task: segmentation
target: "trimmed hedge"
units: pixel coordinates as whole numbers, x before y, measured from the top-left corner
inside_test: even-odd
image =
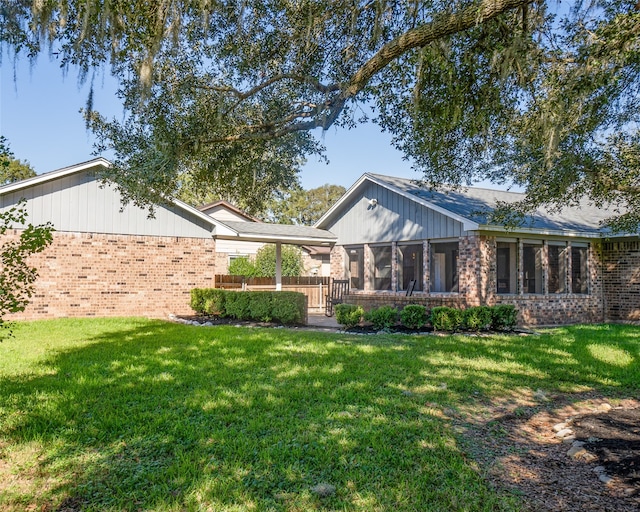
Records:
[[[446,331],[453,332],[458,331],[462,326],[463,316],[462,310],[457,309],[444,306],[438,306],[431,309],[430,322],[435,331]]]
[[[305,317],[305,295],[297,292],[253,291],[232,291],[220,289],[191,289],[191,308],[198,314],[229,317],[239,320],[245,320],[269,322],[276,322],[288,325],[300,323]]]
[[[362,307],[349,304],[336,304],[334,307],[336,319],[338,323],[346,328],[352,328],[358,326],[364,315],[364,311]]]
[[[410,329],[418,330],[427,325],[429,316],[425,306],[416,304],[412,304],[404,306],[400,313],[400,320],[402,325]]]
[[[371,310],[364,315],[365,320],[372,323],[375,329],[380,330],[389,329],[397,323],[398,317],[398,311],[394,306],[385,305]]]
[[[464,330],[475,332],[486,330],[503,331],[512,331],[517,325],[517,311],[513,305],[477,306],[468,308],[464,310],[443,306],[434,307],[429,314],[425,306],[413,304],[405,306],[400,312],[392,306],[382,306],[365,313],[362,307],[349,304],[340,304],[335,306],[337,322],[345,328],[354,328],[364,319],[372,323],[374,328],[378,330],[391,329],[400,318],[401,325],[410,329],[418,330],[430,323],[435,331],[454,332]]]

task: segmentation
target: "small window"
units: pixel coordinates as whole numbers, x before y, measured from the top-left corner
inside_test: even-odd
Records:
[[[418,245],[398,246],[398,290],[404,291],[408,289],[411,281],[415,281],[414,288],[415,291],[422,291],[423,287],[423,245]]]
[[[548,247],[548,291],[553,294],[566,292],[566,274],[567,256],[566,245],[550,245]]]
[[[523,293],[535,294],[539,294],[543,293],[542,262],[542,244],[523,243],[523,260],[522,264],[523,276]]]
[[[350,283],[350,288],[356,290],[362,290],[364,283],[364,247],[356,247],[354,248],[347,248],[348,260],[348,276]]]
[[[383,246],[375,247],[371,247],[371,249],[374,264],[373,281],[373,290],[391,290],[392,266],[392,248],[389,246]]]
[[[588,294],[588,264],[587,259],[588,251],[588,247],[579,247],[573,246],[571,249],[571,260],[572,290],[573,294]]]
[[[496,263],[497,285],[496,292],[499,294],[513,294],[517,293],[517,244],[514,242],[497,242]]]
[[[432,292],[458,292],[458,242],[450,243],[432,243],[430,256],[431,260],[431,274],[430,287]]]

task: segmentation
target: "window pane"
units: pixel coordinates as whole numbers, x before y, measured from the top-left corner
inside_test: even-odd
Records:
[[[348,255],[348,270],[350,282],[350,289],[363,290],[364,258],[364,250],[361,246],[357,248],[351,248],[347,249]]]
[[[430,256],[431,260],[431,278],[430,283],[432,292],[458,292],[458,275],[457,271],[458,263],[458,242],[452,243],[432,243]]]
[[[423,249],[422,245],[398,246],[398,290],[408,290],[410,281],[415,280],[414,291],[422,291],[423,277]]]
[[[557,245],[548,245],[548,268],[549,274],[548,281],[549,293],[565,293],[566,289],[566,247]]]
[[[517,248],[517,244],[512,242],[497,242],[496,264],[497,280],[497,293],[502,294],[513,294],[517,293],[517,267],[516,262]]]
[[[384,247],[372,247],[371,249],[374,263],[373,288],[375,290],[391,290],[391,277],[392,273],[391,268],[392,248],[388,246]]]
[[[542,245],[532,244],[523,244],[523,293],[529,293],[542,294]]]
[[[587,247],[571,247],[572,269],[572,292],[578,294],[588,294],[587,263]]]

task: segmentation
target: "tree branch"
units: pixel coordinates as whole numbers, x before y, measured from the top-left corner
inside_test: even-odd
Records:
[[[296,74],[279,74],[245,92],[223,87],[214,89],[233,93],[238,100],[229,110],[233,110],[237,105],[279,81],[287,79],[309,84],[319,92],[326,94],[337,93],[334,97],[329,99],[314,119],[295,122],[300,116],[291,115],[283,117],[280,121],[265,123],[250,127],[250,133],[236,134],[208,141],[209,143],[239,141],[245,139],[271,139],[298,131],[307,131],[317,128],[328,129],[338,118],[347,103],[363,90],[374,76],[386,67],[389,63],[413,49],[423,47],[439,39],[464,31],[488,21],[505,12],[531,4],[535,0],[482,0],[478,3],[467,7],[460,11],[441,15],[429,22],[409,30],[386,44],[354,73],[350,80],[342,86],[338,84],[325,85],[315,78]]]

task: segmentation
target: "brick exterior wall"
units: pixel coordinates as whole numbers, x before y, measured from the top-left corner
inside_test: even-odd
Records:
[[[407,304],[422,304],[429,308],[444,306],[463,308],[479,305],[513,304],[519,312],[519,320],[521,325],[553,325],[602,322],[605,318],[605,302],[599,244],[592,243],[588,252],[589,294],[560,293],[497,295],[496,290],[497,286],[496,265],[496,237],[481,235],[472,235],[459,238],[458,281],[459,293],[442,293],[416,292],[410,297],[405,297],[404,292],[377,292],[373,291],[355,292],[349,294],[346,302],[362,305],[366,311],[387,304],[400,308]],[[627,292],[630,298],[626,302],[633,304],[632,298],[637,306],[619,307],[617,311],[609,305],[609,309],[628,319],[640,319],[640,263],[640,241],[635,251],[626,251],[625,264],[611,265],[610,273],[619,275],[619,282],[635,282],[636,286]],[[424,242],[425,281],[428,286],[429,244]],[[332,263],[332,278],[344,278],[344,267]],[[615,285],[611,287],[609,303],[614,304]],[[335,247],[333,253],[340,254],[340,247]],[[522,244],[519,245],[520,261],[522,257]],[[393,257],[392,265],[397,265],[397,260]],[[521,271],[519,277],[520,284],[523,278]],[[570,273],[570,261],[566,272]]]
[[[215,253],[215,240],[209,239],[69,233],[54,232],[53,244],[42,253],[32,257],[31,263],[39,269],[39,277],[35,285],[36,290],[31,303],[23,313],[13,315],[11,319],[40,319],[57,317],[118,316],[141,316],[153,318],[166,318],[170,314],[193,314],[189,306],[191,289],[195,287],[212,287],[216,268]],[[15,230],[11,236],[19,236]]]
[[[636,239],[628,241],[614,241],[602,243],[602,250],[605,314],[607,321],[640,322],[640,241]]]

